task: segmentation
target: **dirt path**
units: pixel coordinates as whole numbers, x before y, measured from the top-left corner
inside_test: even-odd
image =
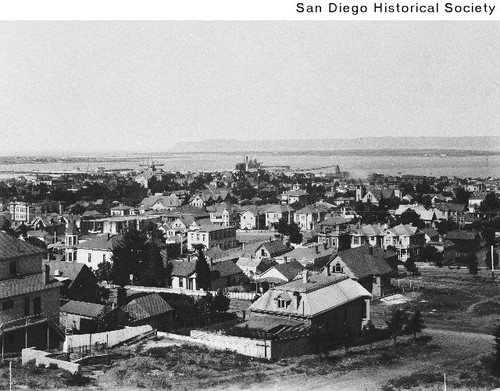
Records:
[[[344,390],[355,391],[376,390],[380,388],[392,379],[411,374],[415,372],[427,370],[435,372],[445,372],[454,368],[458,362],[476,361],[478,356],[489,353],[492,349],[493,337],[485,334],[431,329],[422,334],[434,337],[432,342],[442,346],[439,354],[414,360],[407,360],[393,365],[368,367],[341,373],[337,372],[321,376],[309,377],[303,374],[279,374],[267,373],[273,380],[258,384],[253,384],[243,388],[248,390],[291,391],[305,389],[319,391],[339,391]],[[231,391],[242,390],[241,385],[224,388]]]

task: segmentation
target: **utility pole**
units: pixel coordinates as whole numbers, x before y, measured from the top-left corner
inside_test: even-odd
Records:
[[[492,276],[492,280],[494,280],[495,279],[494,274],[494,247],[492,243],[491,248],[491,264]]]

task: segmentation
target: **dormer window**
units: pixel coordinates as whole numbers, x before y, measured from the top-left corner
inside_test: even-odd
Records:
[[[343,267],[339,264],[341,263],[337,263],[334,268],[334,272],[337,273],[343,273]]]

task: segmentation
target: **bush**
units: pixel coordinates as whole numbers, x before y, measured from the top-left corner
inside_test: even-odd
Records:
[[[66,379],[64,383],[68,386],[85,386],[89,384],[91,379],[85,376],[84,376],[80,373],[77,373],[69,375]]]

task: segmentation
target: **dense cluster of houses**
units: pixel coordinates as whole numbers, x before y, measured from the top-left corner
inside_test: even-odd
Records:
[[[470,180],[411,176],[395,177],[374,176],[367,181],[351,180],[339,169],[329,174],[265,171],[258,165],[245,164],[237,170],[212,174],[168,173],[152,165],[127,179],[130,186],[139,186],[143,196],[134,203],[98,198],[65,205],[59,200],[29,202],[16,196],[0,201],[0,222],[7,232],[0,232],[0,314],[2,351],[15,351],[32,344],[46,349],[57,345],[67,332],[96,332],[107,323],[106,316],[123,325],[150,324],[159,329],[172,329],[178,307],[158,293],[114,289],[108,303],[113,302],[111,310],[102,298],[102,283],[94,273],[104,264],[112,265],[114,252],[127,231],[153,228],[159,231],[167,248],[176,250],[165,255],[163,264],[172,267],[163,285],[170,294],[189,294],[200,290],[196,267],[198,249],[202,249],[210,266],[210,290],[242,291],[251,288],[257,299],[245,312],[242,326],[274,335],[328,327],[333,332],[343,325],[355,332],[370,320],[370,300],[382,297],[390,288],[390,278],[397,275],[398,265],[420,261],[424,248],[432,246],[446,265],[478,252],[485,240],[477,224],[485,221],[494,225],[499,219],[499,180]],[[93,180],[87,177],[86,182],[72,182],[68,189],[78,192],[78,186]],[[283,226],[297,232],[298,240],[282,230]],[[152,192],[162,184],[166,186],[161,192]]]

